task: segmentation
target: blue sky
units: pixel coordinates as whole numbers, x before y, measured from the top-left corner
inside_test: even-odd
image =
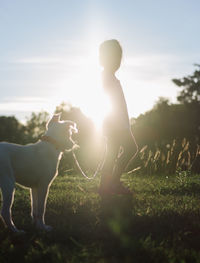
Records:
[[[151,109],[158,97],[164,96],[175,102],[178,89],[171,81],[172,78],[178,78],[191,74],[194,70],[194,63],[200,63],[200,36],[199,32],[200,18],[200,0],[170,0],[166,1],[156,0],[125,1],[121,0],[82,1],[52,0],[0,0],[0,86],[1,95],[0,100],[0,115],[14,115],[22,120],[33,111],[45,110],[52,113],[57,105],[64,100],[70,102],[74,105],[81,107],[85,113],[93,118],[101,118],[100,108],[103,98],[99,92],[100,81],[99,77],[101,69],[98,65],[98,45],[106,39],[115,38],[121,42],[124,52],[123,64],[117,75],[121,81],[127,101],[130,116],[136,117],[147,110]]]

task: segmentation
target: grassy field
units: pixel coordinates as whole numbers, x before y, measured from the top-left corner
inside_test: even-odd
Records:
[[[17,227],[26,230],[26,235],[10,234],[0,221],[0,263],[21,262],[49,262],[88,262],[102,263],[133,262],[144,263],[155,262],[169,263],[200,262],[200,177],[180,173],[173,176],[155,176],[127,175],[123,177],[124,183],[134,190],[135,195],[131,197],[117,196],[103,200],[95,193],[98,183],[98,178],[93,181],[89,181],[78,175],[73,175],[58,176],[50,188],[46,214],[46,223],[52,225],[54,229],[51,233],[38,232],[31,226],[29,190],[17,186],[13,211],[13,217]]]

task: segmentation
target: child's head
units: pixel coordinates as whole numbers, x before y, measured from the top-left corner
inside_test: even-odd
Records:
[[[101,66],[106,70],[113,72],[117,71],[120,66],[122,57],[122,49],[119,42],[117,40],[113,39],[112,40],[108,40],[104,42],[100,45],[99,52],[99,58]]]

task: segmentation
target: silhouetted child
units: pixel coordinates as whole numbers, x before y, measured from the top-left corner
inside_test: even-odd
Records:
[[[113,39],[114,40],[108,40],[104,42],[100,45],[99,52],[99,56],[100,64],[103,68],[102,77],[103,88],[105,92],[108,96],[111,104],[111,110],[108,116],[104,119],[103,128],[103,132],[107,139],[107,156],[102,170],[100,186],[99,191],[100,195],[113,194],[131,194],[130,190],[124,187],[120,181],[121,176],[128,164],[131,159],[133,159],[137,152],[138,148],[130,127],[127,105],[125,99],[121,85],[119,80],[116,78],[115,73],[119,68],[121,63],[122,55],[122,49],[118,41]]]

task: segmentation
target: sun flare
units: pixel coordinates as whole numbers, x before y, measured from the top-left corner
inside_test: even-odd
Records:
[[[77,78],[74,84],[74,88],[78,91],[78,99],[77,104],[83,112],[87,117],[91,118],[94,123],[97,130],[101,130],[103,121],[105,117],[108,113],[110,109],[110,105],[107,96],[105,95],[101,86],[101,69],[98,63],[98,53],[92,50],[89,55],[85,59],[84,64],[80,67],[80,71],[77,74]]]

